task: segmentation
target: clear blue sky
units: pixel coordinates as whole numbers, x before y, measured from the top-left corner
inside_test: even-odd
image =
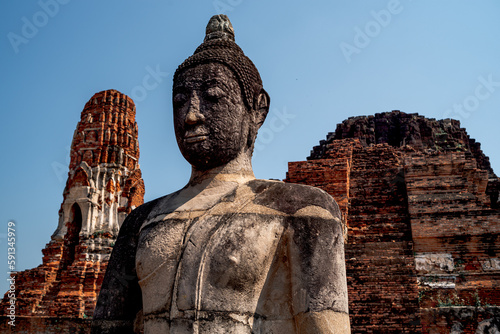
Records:
[[[32,268],[41,263],[41,251],[57,226],[59,209],[65,184],[72,136],[84,105],[94,93],[107,89],[116,89],[136,99],[142,174],[145,181],[147,201],[179,189],[188,181],[190,169],[177,149],[172,126],[171,88],[172,75],[176,68],[203,40],[206,23],[213,14],[226,13],[234,25],[237,42],[258,67],[271,100],[271,111],[254,155],[254,169],[257,177],[284,179],[288,162],[305,160],[312,148],[348,116],[368,115],[397,109],[439,119],[450,117],[460,120],[470,136],[480,141],[496,172],[500,173],[499,127],[500,123],[500,19],[500,1],[442,0],[371,0],[277,1],[247,0],[134,0],[51,0],[31,1],[2,1],[0,25],[1,69],[1,135],[0,285],[1,295],[6,291],[5,277],[7,257],[5,233],[9,219],[17,223],[17,270]],[[150,71],[157,71],[156,87],[145,90],[143,81]]]

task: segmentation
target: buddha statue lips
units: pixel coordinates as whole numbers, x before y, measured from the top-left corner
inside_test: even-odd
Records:
[[[184,137],[184,141],[189,144],[200,142],[205,140],[208,138],[206,134],[197,134],[187,133]]]
[[[200,142],[207,140],[210,133],[204,126],[198,126],[194,128],[186,130],[183,137],[184,143],[188,144],[192,144]]]
[[[256,68],[234,41],[234,30],[226,15],[215,15],[208,23],[205,40],[192,55],[181,64],[174,75],[173,98],[174,127],[179,150],[192,167],[191,178],[186,186],[178,191],[147,203],[134,210],[123,223],[109,262],[94,316],[92,333],[232,333],[239,334],[262,333],[349,333],[343,230],[339,209],[334,199],[322,190],[308,186],[256,179],[252,171],[251,158],[256,135],[269,110],[269,99]]]

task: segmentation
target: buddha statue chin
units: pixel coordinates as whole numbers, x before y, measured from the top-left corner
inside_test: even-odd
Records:
[[[140,206],[129,215],[122,226],[110,259],[94,315],[92,333],[195,333],[350,333],[349,325],[342,228],[339,209],[333,198],[320,189],[307,186],[255,179],[250,162],[257,131],[264,121],[269,109],[269,95],[264,91],[257,69],[234,42],[234,31],[226,15],[216,15],[209,21],[205,41],[177,70],[174,76],[173,99],[175,133],[180,150],[192,167],[191,179],[183,189]]]

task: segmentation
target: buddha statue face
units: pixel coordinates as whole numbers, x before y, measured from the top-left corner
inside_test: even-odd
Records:
[[[250,113],[243,100],[241,89],[236,76],[228,67],[220,63],[213,62],[202,64],[188,68],[180,73],[174,83],[173,92],[174,126],[178,145],[182,154],[188,162],[199,170],[207,170],[227,163],[236,158],[247,146],[250,128]]]

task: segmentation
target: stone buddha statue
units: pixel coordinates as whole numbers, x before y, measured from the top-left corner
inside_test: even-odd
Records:
[[[191,178],[186,186],[178,191],[140,206],[128,216],[122,226],[110,259],[94,315],[92,333],[238,333],[349,333],[343,230],[338,207],[334,199],[322,190],[308,186],[255,179],[251,164],[252,151],[258,130],[266,118],[270,100],[255,66],[235,43],[232,25],[225,15],[216,15],[209,21],[204,42],[178,68],[174,76],[173,93],[174,125],[178,145],[184,157],[192,166]]]

